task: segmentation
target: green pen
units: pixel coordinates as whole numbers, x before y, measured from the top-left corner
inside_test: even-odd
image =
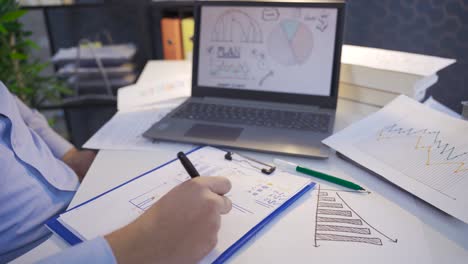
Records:
[[[335,184],[349,188],[353,190],[365,191],[365,189],[358,185],[349,181],[342,179],[317,171],[308,168],[302,167],[297,164],[290,162],[278,159],[274,159],[274,162],[277,166],[288,169],[292,169],[298,172],[311,176],[330,182]]]

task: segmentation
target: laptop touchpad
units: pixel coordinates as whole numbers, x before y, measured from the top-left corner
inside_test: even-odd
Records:
[[[189,137],[201,138],[208,139],[218,140],[231,141],[235,141],[240,135],[244,128],[236,127],[228,127],[216,125],[199,124],[195,124],[186,132],[184,136]]]

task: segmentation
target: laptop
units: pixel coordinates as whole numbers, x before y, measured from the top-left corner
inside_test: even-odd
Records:
[[[332,133],[334,124],[337,102],[343,27],[344,21],[344,1],[310,1],[306,2],[276,1],[195,1],[195,26],[192,85],[192,96],[145,132],[144,136],[151,139],[228,147],[317,158],[328,158],[330,150],[320,142]]]

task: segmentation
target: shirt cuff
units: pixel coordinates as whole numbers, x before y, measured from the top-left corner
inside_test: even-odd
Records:
[[[68,263],[72,264],[77,263],[89,263],[112,264],[116,264],[117,262],[114,256],[111,248],[107,241],[103,237],[99,237],[92,240],[84,242],[78,245],[74,246],[59,253],[55,255],[49,257],[38,262],[38,263],[45,264],[55,263],[59,264],[64,263]]]

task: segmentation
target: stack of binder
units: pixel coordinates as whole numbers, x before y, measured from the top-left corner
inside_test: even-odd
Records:
[[[193,49],[194,21],[193,17],[189,17],[185,18],[161,18],[161,29],[163,45],[163,52],[165,60],[181,60],[185,59],[190,60],[192,59]]]
[[[94,43],[88,44],[70,48],[61,49],[53,56],[52,60],[59,68],[57,72],[58,76],[66,80],[69,85],[79,89],[84,93],[98,94],[106,91],[101,88],[106,87],[108,91],[114,91],[118,88],[134,83],[136,79],[135,68],[132,62],[136,52],[136,47],[132,44],[110,45],[101,46]]]
[[[384,106],[401,94],[406,95],[421,102],[425,97],[427,89],[433,85],[438,81],[438,77],[437,72],[455,62],[455,60],[451,59],[396,51],[357,46],[347,45],[343,45],[341,63],[339,97],[378,106]]]

